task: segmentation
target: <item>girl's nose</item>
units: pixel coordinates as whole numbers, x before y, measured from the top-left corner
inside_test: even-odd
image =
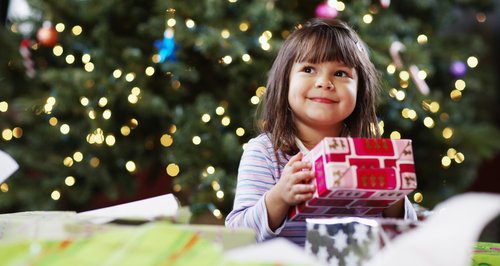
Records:
[[[334,88],[334,86],[330,79],[326,78],[318,78],[316,81],[316,85],[315,83],[316,88],[327,89],[329,90]]]

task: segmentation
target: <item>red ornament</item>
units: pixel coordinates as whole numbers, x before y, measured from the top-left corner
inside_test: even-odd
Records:
[[[326,2],[320,3],[316,8],[316,16],[322,18],[334,18],[338,15],[338,11],[335,7],[328,3],[328,1]]]
[[[39,29],[36,36],[39,43],[44,46],[48,47],[52,47],[57,44],[58,38],[58,34],[56,30],[52,26],[50,22],[44,22],[42,28]]]

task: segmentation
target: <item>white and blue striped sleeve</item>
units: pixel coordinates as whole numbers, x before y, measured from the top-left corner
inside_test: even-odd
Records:
[[[226,218],[225,223],[227,227],[232,228],[245,227],[254,229],[256,233],[256,237],[258,242],[274,237],[279,234],[284,225],[279,228],[274,232],[269,228],[267,210],[265,203],[265,195],[276,183],[278,179],[277,175],[279,172],[277,168],[279,167],[273,151],[272,145],[268,138],[261,136],[249,141],[242,156],[239,167],[237,184],[233,208]]]

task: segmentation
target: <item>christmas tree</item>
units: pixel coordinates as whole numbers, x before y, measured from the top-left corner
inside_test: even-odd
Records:
[[[419,187],[414,200],[428,207],[464,190],[476,176],[480,163],[500,149],[500,133],[492,122],[496,98],[490,46],[478,32],[462,34],[453,27],[466,16],[469,24],[480,29],[495,6],[485,1],[407,1],[275,1],[271,0],[185,1],[81,1],[29,0],[34,16],[21,19],[11,19],[0,32],[3,51],[0,55],[0,125],[2,129],[0,148],[14,157],[22,167],[0,187],[0,212],[30,210],[85,210],[124,201],[173,192],[196,214],[211,212],[220,221],[231,210],[239,161],[245,143],[255,135],[254,114],[265,89],[267,72],[280,45],[293,28],[315,16],[336,17],[346,21],[356,30],[369,47],[370,55],[381,73],[383,90],[380,96],[380,127],[387,138],[409,138],[413,140]]]

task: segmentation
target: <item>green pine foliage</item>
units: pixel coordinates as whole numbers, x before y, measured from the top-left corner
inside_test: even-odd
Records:
[[[250,100],[266,82],[267,72],[282,41],[294,27],[315,15],[315,7],[323,1],[274,1],[270,0],[236,1],[191,0],[187,1],[83,1],[29,0],[31,5],[38,13],[25,21],[13,21],[0,31],[3,51],[0,55],[0,101],[8,102],[8,111],[0,113],[1,130],[22,128],[22,136],[0,140],[0,148],[13,156],[22,167],[4,184],[0,197],[0,211],[49,210],[87,210],[104,204],[173,192],[196,214],[220,210],[220,219],[231,210],[242,145],[256,134],[253,117],[257,106]],[[500,149],[500,133],[492,122],[496,95],[490,58],[493,47],[474,31],[463,34],[454,27],[467,10],[471,25],[481,26],[474,18],[475,13],[491,11],[495,7],[484,1],[395,1],[387,8],[382,8],[378,1],[348,1],[338,16],[354,27],[370,49],[370,54],[381,73],[383,88],[380,98],[380,118],[384,123],[384,138],[394,131],[413,140],[420,192],[424,195],[423,205],[430,207],[448,197],[464,190],[475,179],[480,163]],[[478,57],[479,66],[468,69],[463,79],[467,85],[460,99],[452,100],[449,95],[457,78],[450,74],[449,67],[453,60],[466,61],[469,56]],[[37,45],[36,32],[45,20],[64,24],[65,29],[58,33],[58,43],[63,49],[62,55],[56,56],[52,47]],[[158,52],[154,42],[162,39],[169,18],[174,20],[175,57],[160,63],[152,59]],[[411,65],[426,71],[430,95],[422,95],[410,78],[404,89],[398,73]],[[385,70],[393,62],[388,48],[396,40],[407,47],[401,54],[404,66],[391,75]],[[22,39],[32,40],[30,49],[36,75],[28,78],[18,47]],[[466,160],[443,167],[441,161],[450,147],[464,154]],[[271,33],[269,50],[262,49],[259,39],[266,31]],[[415,120],[401,117],[404,107],[416,111]],[[398,100],[390,95],[392,88],[405,92],[405,99]],[[438,102],[440,107],[436,113],[430,112],[424,103]],[[90,55],[93,70],[86,70],[82,55]],[[424,117],[431,117],[436,124],[431,129],[423,125]],[[448,127],[453,130],[453,137],[444,140],[442,130]],[[34,26],[30,32],[20,32],[22,23]],[[76,183],[70,187],[64,183],[68,176],[74,177]],[[427,35],[428,43],[418,44],[417,36]],[[93,133],[104,143],[88,143]],[[362,21],[365,14],[371,14],[373,21],[368,24]],[[82,26],[82,34],[72,34],[72,27]],[[56,100],[51,110],[46,107],[48,98]],[[62,124],[69,125],[69,133],[61,134]],[[54,190],[60,193],[59,201],[50,198]],[[67,55],[74,55],[75,62],[67,63]],[[111,136],[115,138],[112,146],[104,140]],[[133,162],[136,168],[127,170],[127,162]],[[235,134],[238,128],[245,129],[242,136]],[[135,95],[139,99],[136,103],[128,100]],[[250,61],[243,60],[242,55],[250,55]],[[193,137],[199,137],[200,143],[194,144]],[[155,69],[153,75],[146,74],[147,70]],[[102,116],[111,111],[109,120]],[[230,36],[221,37],[224,29]]]

